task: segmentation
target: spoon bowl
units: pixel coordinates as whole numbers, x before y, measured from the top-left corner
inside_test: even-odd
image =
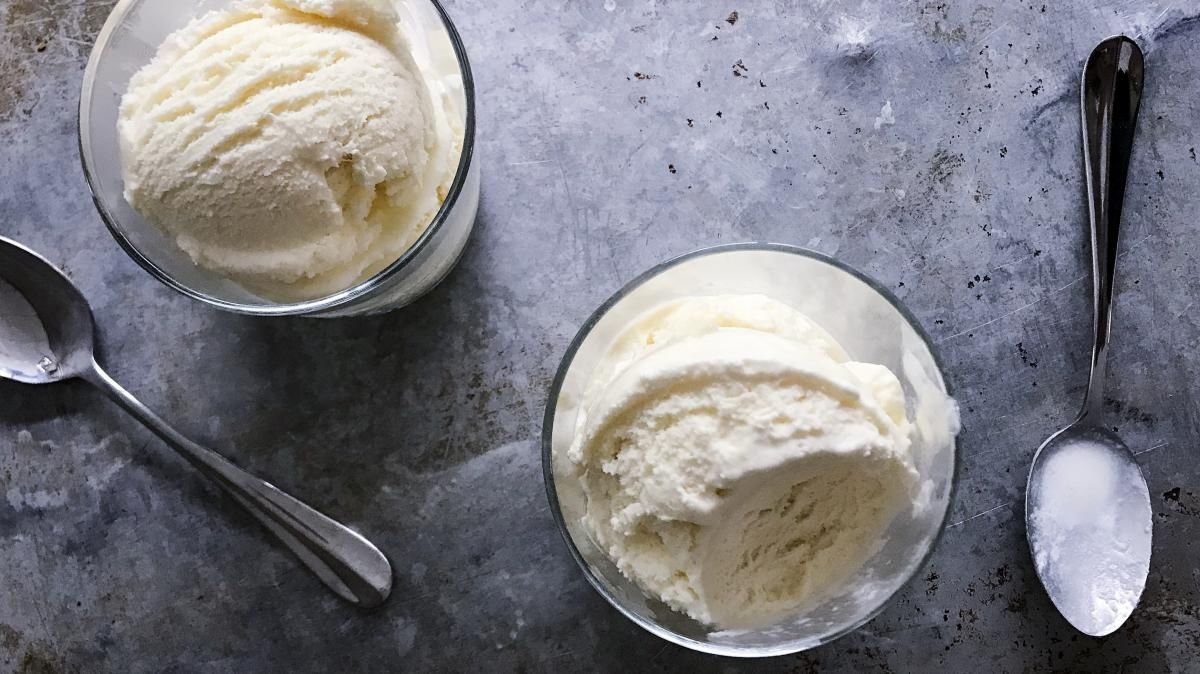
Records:
[[[95,361],[93,353],[94,320],[85,298],[63,273],[38,254],[12,240],[0,236],[0,377],[28,384],[47,384],[78,377],[101,389],[204,474],[215,481],[283,543],[332,590],[346,600],[363,607],[379,606],[389,595],[392,584],[392,569],[384,554],[363,536],[229,462],[217,453],[186,438],[108,376]]]
[[[0,288],[5,306],[22,324],[8,320],[0,328],[0,341],[13,345],[3,351],[4,357],[0,357],[0,377],[28,384],[45,384],[82,376],[90,369],[92,363],[94,324],[90,307],[74,285],[54,266],[35,252],[15,242],[0,237],[0,282],[8,286]]]
[[[1029,480],[1026,505],[1027,537],[1034,554],[1035,569],[1059,611],[1076,629],[1091,636],[1104,636],[1118,629],[1131,615],[1145,587],[1150,558],[1152,513],[1148,488],[1133,454],[1114,432],[1082,422],[1071,425],[1047,439],[1037,452]]]

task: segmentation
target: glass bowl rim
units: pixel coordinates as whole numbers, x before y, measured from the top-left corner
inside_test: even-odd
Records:
[[[476,124],[474,80],[465,46],[452,20],[439,0],[420,0],[430,3],[436,10],[452,46],[462,80],[466,105],[462,152],[446,196],[429,224],[415,242],[389,265],[368,278],[340,291],[310,300],[264,304],[249,304],[221,299],[195,289],[179,281],[132,243],[117,219],[104,204],[97,186],[96,167],[98,163],[92,155],[92,144],[89,124],[99,59],[106,54],[114,31],[133,6],[146,0],[119,0],[109,13],[92,48],[83,76],[76,122],[79,153],[84,175],[96,209],[110,233],[124,251],[140,266],[165,285],[182,294],[217,308],[241,314],[261,316],[288,316],[320,314],[345,306],[383,286],[392,278],[408,267],[433,240],[446,223],[464,188],[474,155]]]
[[[947,516],[957,493],[961,460],[957,433],[951,447],[953,463],[945,506],[940,514],[937,530],[909,576],[861,618],[840,629],[818,638],[815,644],[804,646],[752,647],[730,646],[699,641],[684,636],[630,611],[606,590],[579,551],[570,534],[558,499],[553,469],[553,431],[558,401],[566,376],[580,347],[601,319],[618,303],[635,290],[667,270],[697,258],[733,252],[754,251],[776,252],[801,256],[833,267],[861,281],[896,309],[926,346],[949,397],[953,398],[951,387],[945,376],[945,368],[932,340],[916,318],[891,291],[864,273],[829,255],[800,246],[762,241],[712,245],[675,256],[655,265],[622,286],[589,315],[566,349],[551,385],[544,415],[541,436],[541,459],[544,486],[555,524],[572,557],[593,589],[622,615],[643,629],[671,643],[708,654],[744,658],[772,657],[793,654],[827,644],[860,628],[879,615],[912,580],[925,568],[945,533]]]

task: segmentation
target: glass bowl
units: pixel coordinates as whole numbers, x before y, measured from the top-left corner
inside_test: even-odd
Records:
[[[826,643],[868,622],[921,569],[940,535],[955,485],[957,414],[930,341],[909,312],[885,289],[862,274],[824,255],[792,246],[754,243],[726,245],[700,250],[661,264],[627,284],[591,315],[568,348],[551,388],[542,433],[543,472],[551,509],[569,549],[591,585],[627,618],[659,637],[697,651],[730,656],[755,657],[794,653]],[[624,577],[607,555],[593,541],[581,522],[586,499],[565,455],[574,435],[577,406],[594,369],[616,336],[641,313],[664,302],[688,296],[717,294],[763,294],[795,307],[827,330],[855,360],[885,365],[899,377],[907,398],[907,416],[913,424],[912,449],[921,481],[920,498],[887,529],[882,547],[846,585],[851,589],[832,596],[807,611],[759,630],[717,631],[665,606]]]
[[[456,264],[470,236],[479,202],[480,178],[474,155],[475,115],[474,87],[466,51],[451,20],[437,0],[393,0],[407,26],[421,26],[421,31],[409,30],[406,34],[424,36],[424,45],[412,40],[415,53],[424,48],[428,63],[450,75],[449,105],[461,115],[464,134],[459,164],[445,199],[426,230],[405,253],[380,271],[353,286],[326,296],[295,302],[280,302],[262,297],[230,279],[197,266],[167,235],[136,213],[124,198],[117,125],[120,100],[132,76],[153,57],[164,38],[198,16],[230,6],[233,0],[119,0],[99,33],[84,73],[79,112],[79,141],[83,168],[98,211],[117,242],[140,265],[165,284],[185,295],[225,310],[254,315],[338,316],[382,312],[408,304],[440,282]],[[454,79],[455,71],[461,78],[461,88]]]

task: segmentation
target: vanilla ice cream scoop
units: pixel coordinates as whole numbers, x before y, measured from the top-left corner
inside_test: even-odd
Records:
[[[680,299],[644,314],[618,336],[581,400],[575,438],[567,454],[587,497],[584,525],[621,571],[645,591],[702,622],[727,628],[764,626],[840,590],[874,552],[887,525],[916,497],[918,477],[911,459],[903,390],[897,378],[884,366],[853,362],[830,335],[793,308],[765,296],[727,296]]]
[[[380,0],[249,0],[199,18],[166,39],[151,62],[133,76],[121,104],[118,125],[126,200],[142,215],[165,231],[197,264],[234,279],[266,295],[294,299],[334,293],[397,258],[419,237],[435,214],[457,164],[460,142],[415,64],[391,4]]]

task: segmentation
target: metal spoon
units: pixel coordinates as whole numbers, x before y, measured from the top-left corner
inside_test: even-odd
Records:
[[[1026,517],[1027,533],[1039,577],[1058,610],[1079,631],[1099,637],[1117,630],[1135,609],[1146,583],[1150,560],[1152,515],[1147,484],[1131,452],[1116,434],[1100,425],[1120,216],[1136,120],[1142,92],[1144,65],[1143,53],[1131,39],[1120,35],[1101,42],[1091,54],[1083,71],[1081,100],[1084,161],[1088,194],[1093,260],[1095,337],[1090,378],[1082,412],[1071,425],[1048,438],[1036,453],[1027,483]]]
[[[379,606],[389,595],[392,583],[391,566],[383,554],[363,536],[322,514],[270,484],[243,471],[218,454],[185,438],[109,377],[95,361],[93,354],[94,325],[91,310],[81,292],[57,269],[38,254],[4,237],[0,237],[0,377],[28,384],[46,384],[77,377],[97,386],[233,497],[274,534],[331,589],[346,600],[363,607]]]

